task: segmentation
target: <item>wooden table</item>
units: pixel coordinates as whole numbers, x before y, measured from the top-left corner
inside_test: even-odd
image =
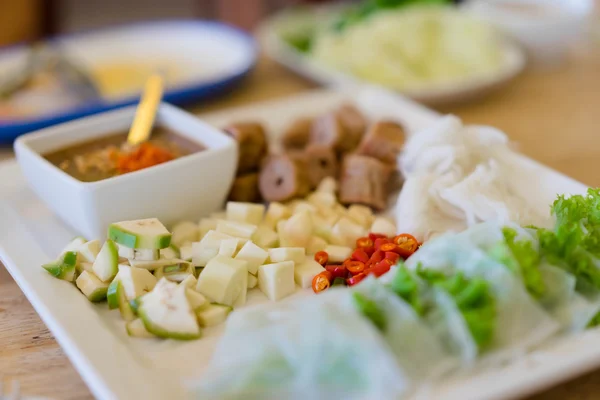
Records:
[[[596,161],[600,156],[600,53],[585,49],[574,55],[569,63],[556,69],[527,71],[508,87],[483,100],[452,107],[444,107],[440,111],[454,113],[471,123],[483,123],[496,126],[507,132],[513,140],[519,143],[523,152],[591,186],[600,186],[600,170]],[[23,393],[30,395],[41,395],[59,399],[91,399],[89,391],[47,329],[4,268],[0,266],[0,375],[20,380]],[[262,58],[258,67],[242,87],[216,101],[198,106],[195,111],[209,111],[292,94],[315,87],[311,84]],[[550,390],[529,399],[560,399],[579,400],[600,398],[600,370]],[[10,156],[10,149],[0,150],[0,158]]]

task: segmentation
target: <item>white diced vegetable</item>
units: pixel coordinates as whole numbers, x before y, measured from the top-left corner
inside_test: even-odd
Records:
[[[375,233],[383,234],[389,237],[392,237],[396,235],[396,226],[392,222],[387,219],[383,217],[376,217],[371,227],[370,232]]]
[[[232,306],[242,291],[247,289],[247,271],[246,262],[241,260],[237,260],[222,256],[217,256],[210,260],[199,276],[196,291],[206,296],[212,301],[227,305]]]
[[[283,262],[261,265],[258,271],[258,286],[263,293],[272,301],[277,301],[294,293],[295,292],[294,271],[294,262],[290,261],[285,261]]]
[[[123,221],[111,224],[108,230],[108,238],[126,247],[137,249],[161,249],[169,246],[171,239],[171,234],[158,219],[154,218],[129,221]]]
[[[291,210],[286,206],[280,203],[276,202],[271,202],[268,207],[263,223],[268,227],[274,229],[279,221],[289,218],[291,215]]]
[[[124,265],[119,265],[118,270],[119,271],[113,282],[118,281],[122,283],[127,299],[132,300],[151,291],[155,286],[158,280],[148,270]]]
[[[341,263],[351,256],[353,249],[349,247],[345,246],[333,245],[328,245],[324,250],[328,255],[328,261],[332,263]]]
[[[123,319],[128,322],[134,320],[136,317],[134,312],[127,298],[123,285],[121,281],[116,281],[116,293],[115,293],[117,300],[119,310]]]
[[[351,205],[348,209],[346,215],[354,221],[360,225],[365,228],[370,228],[374,218],[372,211],[369,207],[362,205]]]
[[[119,259],[117,245],[110,239],[105,242],[95,260],[92,266],[92,269],[94,273],[101,281],[106,282],[111,280],[118,272],[118,261]]]
[[[311,287],[314,276],[325,270],[320,264],[313,259],[308,258],[302,263],[296,264],[294,270],[294,277],[295,283],[304,289],[310,288]]]
[[[291,261],[295,263],[300,263],[304,261],[306,255],[305,248],[301,247],[287,247],[283,248],[279,248],[269,249],[268,253],[271,263],[277,263],[285,261]]]
[[[154,275],[158,281],[163,277],[173,282],[179,283],[186,279],[186,278],[195,274],[195,269],[192,263],[181,260],[172,260],[175,262],[173,264],[162,266],[158,268],[154,271]]]
[[[69,282],[73,282],[74,281],[78,263],[78,256],[76,252],[72,251],[67,251],[61,255],[57,261],[50,263],[42,265],[45,270],[53,276],[59,279],[65,280]]]
[[[179,284],[193,290],[195,290],[196,289],[197,281],[196,277],[193,275],[191,275],[187,277]]]
[[[92,270],[93,263],[83,262],[79,263],[78,262],[76,269],[78,273],[82,273],[83,271],[87,271],[93,273],[93,268]]]
[[[224,256],[232,258],[236,252],[237,251],[238,245],[239,240],[237,238],[234,238],[230,239],[226,239],[222,241],[220,245],[218,254]]]
[[[146,330],[143,322],[139,317],[131,321],[126,324],[126,330],[129,336],[143,338],[154,338],[155,336]]]
[[[248,285],[248,273],[244,275],[244,279],[242,283],[243,287],[238,296],[234,301],[233,305],[234,309],[245,305],[246,304]]]
[[[60,253],[60,256],[67,252],[76,251],[74,252],[78,251],[79,247],[84,244],[86,243],[86,239],[82,237],[76,237],[64,247]]]
[[[222,240],[234,239],[232,236],[219,232],[211,230],[204,237],[200,242],[192,243],[192,261],[195,266],[203,267],[213,258],[218,254]]]
[[[214,230],[216,229],[217,225],[217,219],[213,218],[204,218],[200,220],[199,225],[199,240],[201,240],[209,231]]]
[[[209,304],[205,297],[201,294],[191,289],[187,289],[186,291],[186,295],[191,307],[194,312],[196,312],[204,308]]]
[[[252,224],[223,220],[219,220],[217,223],[217,232],[229,235],[235,237],[250,239],[256,230],[258,226]]]
[[[226,219],[230,221],[246,223],[254,225],[259,225],[262,221],[265,211],[265,206],[261,204],[234,202],[228,202],[226,206]]]
[[[161,257],[158,260],[150,261],[133,260],[133,259],[128,260],[130,265],[134,267],[148,270],[153,271],[159,268],[164,266],[173,264],[180,260],[176,258],[174,259],[170,259]]]
[[[218,325],[224,322],[229,314],[232,310],[232,307],[224,305],[214,303],[209,305],[197,313],[198,320],[201,327],[209,327]]]
[[[314,192],[307,197],[307,201],[316,207],[320,210],[326,210],[331,209],[337,204],[337,200],[335,194],[331,193],[323,192]]]
[[[154,249],[135,249],[124,246],[117,243],[119,257],[128,259],[132,260],[143,261],[155,261],[160,259],[160,255],[162,250]]]
[[[76,280],[76,285],[85,296],[92,302],[98,302],[106,299],[107,291],[109,284],[104,282],[99,279],[92,273],[87,271],[83,271]]]
[[[275,231],[268,227],[264,225],[259,225],[257,229],[254,233],[251,240],[257,245],[262,248],[267,248],[276,246],[279,240],[279,236]]]
[[[195,242],[192,246],[192,255],[193,253],[192,261],[193,265],[197,267],[204,267],[212,259],[218,255],[218,248],[207,248],[199,247],[195,248]]]
[[[187,298],[186,293],[187,289],[164,279],[159,282],[153,291],[142,297],[138,312],[140,318],[143,322],[146,329],[151,333],[159,337],[183,340],[197,339],[201,333],[195,314],[192,309]]]
[[[328,243],[323,239],[321,237],[315,236],[310,240],[306,249],[306,253],[310,255],[313,255],[318,252],[324,250],[326,246],[327,248]]]
[[[335,194],[337,191],[338,184],[335,178],[331,177],[325,177],[319,184],[316,190],[316,192]]]
[[[235,257],[236,260],[241,260],[245,261],[249,273],[256,275],[258,270],[258,267],[264,263],[268,257],[269,253],[251,241],[248,241],[242,248]]]
[[[188,242],[195,242],[200,240],[200,231],[199,227],[196,223],[189,221],[184,221],[177,224],[171,229],[172,235],[171,243],[180,246]]]
[[[247,276],[248,281],[247,288],[250,289],[255,288],[257,285],[258,281],[256,277],[257,276],[251,275],[253,274],[248,273],[248,278]]]
[[[158,258],[169,259],[175,259],[180,258],[181,254],[180,250],[176,245],[172,243],[168,248],[162,249],[160,251],[160,257]]]
[[[186,245],[181,247],[180,249],[180,253],[179,258],[187,261],[191,261],[192,259],[192,245],[190,244],[191,245]]]
[[[309,212],[304,211],[293,215],[288,219],[282,227],[280,233],[280,241],[288,247],[306,247],[313,233],[313,225],[311,216]]]
[[[314,205],[306,201],[304,201],[298,200],[300,201],[295,201],[293,205],[289,205],[292,209],[292,215],[304,212],[312,213],[316,213],[319,209]]]
[[[367,233],[363,227],[354,222],[350,219],[346,217],[342,217],[333,227],[331,233],[330,243],[338,245],[347,246],[351,247],[355,245],[356,239],[357,239],[363,236]]]
[[[101,249],[101,242],[98,240],[93,240],[82,244],[77,248],[77,252],[79,257],[79,261],[82,262],[93,263],[95,260]]]

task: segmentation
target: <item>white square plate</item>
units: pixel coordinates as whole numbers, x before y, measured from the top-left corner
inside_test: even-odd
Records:
[[[108,311],[106,304],[93,305],[72,285],[53,278],[39,266],[54,258],[67,241],[75,235],[33,193],[27,186],[17,164],[13,161],[0,164],[0,258],[58,341],[95,396],[100,399],[139,399],[154,400],[186,398],[186,381],[199,377],[206,366],[223,326],[205,330],[205,338],[191,342],[164,341],[128,338],[118,311]],[[454,379],[431,388],[427,397],[433,399],[459,398],[463,400],[503,399],[525,395],[600,366],[600,332],[594,329],[573,337],[560,338],[504,367]],[[274,139],[296,117],[318,114],[350,99],[371,118],[393,118],[401,121],[412,131],[422,128],[440,116],[403,98],[371,89],[350,93],[317,91],[289,98],[203,116],[206,121],[220,127],[232,121],[254,119],[263,121]],[[541,207],[548,207],[558,193],[584,193],[586,186],[524,157],[521,159],[523,172],[539,176],[539,186],[533,189]],[[254,290],[249,297],[250,304],[267,301],[260,291]],[[311,295],[300,290],[295,296]]]

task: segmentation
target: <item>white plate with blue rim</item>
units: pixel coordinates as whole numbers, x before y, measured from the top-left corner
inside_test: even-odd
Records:
[[[127,25],[56,37],[48,40],[45,45],[58,50],[84,71],[90,71],[112,68],[113,74],[118,74],[119,68],[141,66],[145,68],[154,66],[171,71],[174,79],[168,80],[164,100],[177,105],[184,105],[192,102],[211,98],[236,86],[251,70],[256,63],[257,51],[253,38],[246,33],[228,25],[212,21],[196,20],[168,20]],[[0,99],[0,144],[12,142],[18,135],[59,123],[134,103],[139,99],[140,91],[128,87],[131,75],[129,70],[129,77],[121,77],[126,88],[121,91],[99,89],[99,98],[67,104],[63,107],[40,105],[34,100],[34,109],[17,115],[2,112],[2,103]],[[20,70],[25,69],[30,53],[27,46],[14,46],[0,49],[0,78],[18,80]]]

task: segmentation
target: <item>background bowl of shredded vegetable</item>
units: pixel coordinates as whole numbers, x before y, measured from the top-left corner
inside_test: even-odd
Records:
[[[354,6],[305,8],[289,9],[275,16],[260,27],[259,36],[266,53],[272,58],[303,75],[324,84],[366,83],[391,88],[416,100],[429,104],[440,104],[467,100],[487,93],[514,78],[525,67],[525,57],[522,50],[499,33],[491,26],[443,0],[366,0]]]

